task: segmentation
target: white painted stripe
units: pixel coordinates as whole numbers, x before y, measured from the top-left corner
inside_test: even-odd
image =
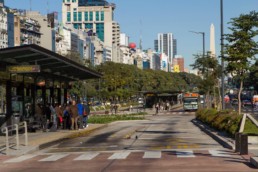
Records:
[[[130,153],[131,152],[117,152],[119,153],[114,153],[113,155],[108,158],[109,159],[126,159],[127,157]]]
[[[40,162],[49,161],[56,161],[69,155],[70,154],[55,154],[57,155],[52,155],[46,158],[39,160]]]
[[[209,152],[212,156],[219,157],[229,157],[232,156],[227,153],[229,152],[225,152],[220,150],[209,150]]]
[[[77,160],[91,160],[100,154],[98,153],[91,152],[83,154],[73,160],[79,161]]]
[[[159,151],[146,151],[148,152],[144,152],[144,154],[143,158],[161,158],[161,152]]]
[[[10,159],[4,162],[5,163],[15,163],[20,162],[33,158],[37,156],[38,155],[24,155],[19,157],[11,159]]]
[[[183,150],[185,151],[177,151],[176,154],[178,158],[186,158],[195,157],[195,154],[194,156],[193,151]]]

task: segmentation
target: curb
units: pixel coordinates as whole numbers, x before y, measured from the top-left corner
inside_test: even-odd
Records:
[[[215,140],[224,147],[232,150],[235,148],[234,143],[234,141],[233,140],[229,138],[225,138],[221,136],[219,136],[218,132],[215,130],[206,125],[200,121],[195,119],[192,120],[192,121],[194,125],[196,125],[198,127],[204,132]]]
[[[251,157],[250,159],[250,163],[256,167],[257,169],[258,167],[258,157]]]

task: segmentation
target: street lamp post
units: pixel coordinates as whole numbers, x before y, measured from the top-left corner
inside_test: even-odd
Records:
[[[202,34],[203,40],[203,58],[205,55],[205,32],[201,32],[189,31],[196,34]]]
[[[225,78],[224,73],[224,37],[223,22],[223,0],[220,0],[220,8],[221,24],[221,63],[222,69],[221,84],[221,89],[222,105],[222,109],[225,109],[224,94],[224,76]]]

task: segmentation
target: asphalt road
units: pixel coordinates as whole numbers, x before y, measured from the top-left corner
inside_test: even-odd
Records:
[[[162,112],[155,116],[148,116],[146,121],[130,121],[113,123],[107,127],[90,134],[90,136],[73,139],[59,144],[43,151],[32,154],[19,157],[3,157],[0,161],[0,166],[1,172],[10,171],[75,171],[73,170],[87,171],[173,171],[237,171],[257,171],[249,166],[248,157],[242,157],[223,147],[203,132],[190,121],[194,118],[194,112],[189,112],[175,111],[173,112]]]

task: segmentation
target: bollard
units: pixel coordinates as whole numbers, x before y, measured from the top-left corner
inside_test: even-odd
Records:
[[[27,125],[26,121],[24,121],[24,128],[25,132],[24,130],[25,140],[25,146],[28,146],[28,138]]]
[[[8,127],[5,127],[6,137],[6,155],[9,155],[10,151],[9,153],[9,140],[8,136],[9,138],[8,133]]]
[[[237,132],[235,135],[235,152],[240,152],[240,145],[241,133]]]
[[[246,134],[241,134],[240,141],[240,155],[247,155],[248,153],[248,135]]]
[[[16,136],[16,149],[19,150],[19,128],[18,124],[15,124]]]

